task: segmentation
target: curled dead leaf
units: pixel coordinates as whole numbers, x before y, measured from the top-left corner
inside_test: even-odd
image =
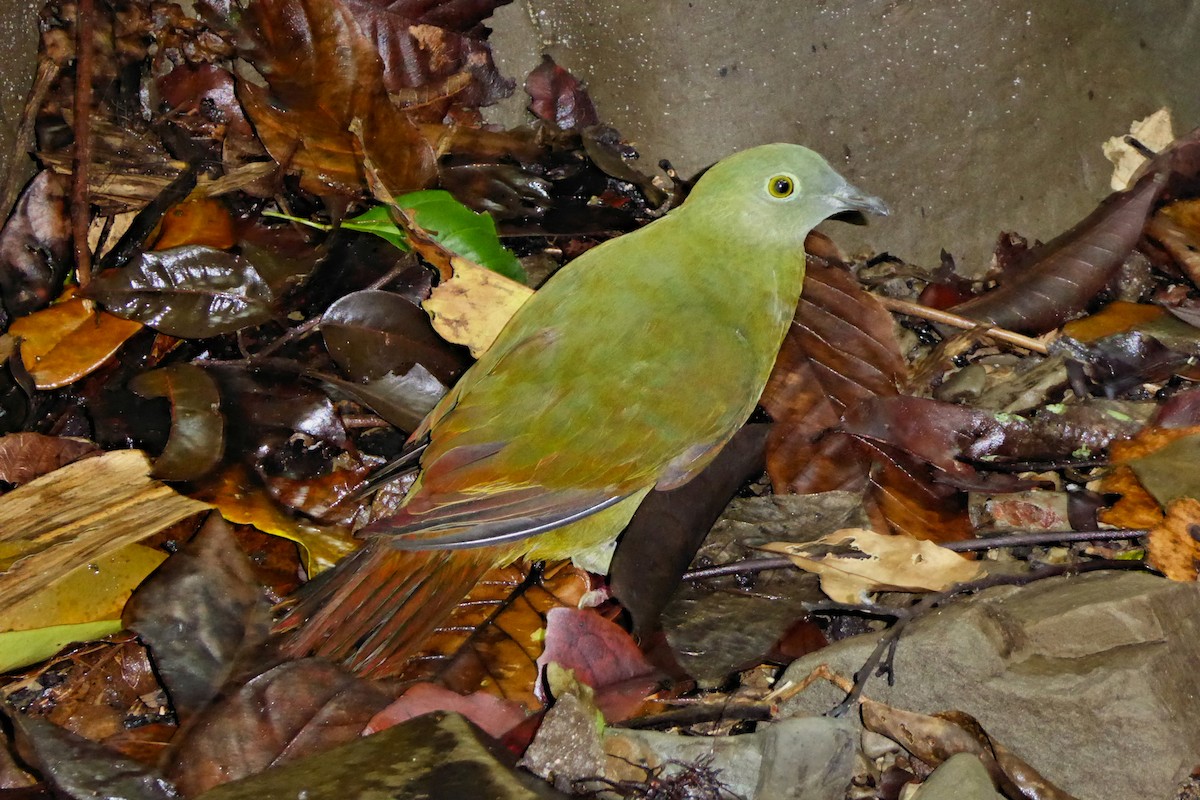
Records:
[[[867,602],[867,594],[876,591],[942,591],[956,584],[978,579],[985,574],[979,564],[933,543],[904,536],[883,535],[864,529],[851,528],[833,532],[813,542],[800,544],[779,542],[763,545],[761,549],[785,555],[800,568],[820,575],[822,591],[835,601],[857,605]]]

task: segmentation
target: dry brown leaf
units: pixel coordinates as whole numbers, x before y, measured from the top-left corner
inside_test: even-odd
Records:
[[[1115,192],[1127,188],[1137,171],[1148,160],[1143,150],[1136,148],[1126,141],[1126,135],[1112,137],[1102,144],[1102,149],[1105,157],[1115,166],[1110,182],[1111,187]],[[1156,153],[1162,151],[1175,140],[1170,109],[1163,107],[1144,118],[1130,124],[1130,135],[1147,148]]]
[[[15,320],[9,328],[9,334],[20,339],[22,361],[38,389],[51,389],[69,385],[97,369],[119,349],[124,342],[142,329],[142,325],[98,310],[93,302],[70,297],[47,308]]]
[[[1200,562],[1200,502],[1192,498],[1181,498],[1170,503],[1165,519],[1158,525],[1151,529],[1148,540],[1148,555],[1150,564],[1174,581],[1195,581],[1198,576],[1197,566]]]
[[[429,298],[423,301],[422,306],[430,316],[434,328],[446,341],[467,346],[476,359],[488,348],[514,313],[534,293],[528,287],[465,259],[451,257],[453,276],[434,287]]]
[[[778,542],[763,545],[762,549],[783,554],[800,568],[819,575],[822,591],[835,601],[852,604],[868,603],[867,594],[874,591],[942,591],[957,583],[967,582],[983,576],[984,572],[979,564],[935,544],[905,536],[885,535],[862,529],[851,528],[836,531],[813,542],[799,544]]]
[[[6,521],[0,532],[0,576],[0,604],[8,605],[22,600],[79,567],[131,543],[140,541],[191,515],[206,510],[210,505],[187,497],[149,477],[150,464],[144,453],[134,450],[112,452],[63,467],[0,497],[0,517]]]

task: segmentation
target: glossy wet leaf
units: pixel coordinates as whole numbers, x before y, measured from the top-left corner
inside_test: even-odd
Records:
[[[94,303],[77,297],[69,297],[46,308],[15,320],[9,328],[9,334],[20,339],[22,363],[38,389],[51,389],[66,386],[94,372],[106,363],[128,340],[142,329],[142,324],[100,311]]]
[[[411,432],[415,429],[448,390],[448,386],[440,381],[421,365],[417,364],[401,375],[391,373],[364,383],[353,383],[323,375],[322,380],[366,406],[388,422],[402,430]]]
[[[580,129],[598,124],[600,120],[593,102],[582,84],[575,76],[555,63],[549,55],[542,55],[542,62],[529,73],[525,85],[525,91],[530,97],[529,109],[535,116],[552,123],[563,130]]]
[[[216,382],[204,369],[190,364],[175,364],[135,376],[128,385],[131,390],[144,397],[161,397],[170,400],[172,423],[167,445],[154,463],[153,476],[162,480],[195,480],[204,476],[217,466],[225,452],[225,418],[220,410],[220,396]]]
[[[351,380],[360,383],[382,378],[389,374],[404,375],[417,363],[446,383],[452,383],[470,364],[464,352],[448,345],[431,327],[426,313],[407,299],[394,293],[377,290],[364,290],[344,295],[327,309],[321,320],[321,332],[330,354]]]
[[[215,506],[224,518],[233,523],[250,525],[265,533],[293,541],[300,546],[303,554],[305,571],[310,578],[331,567],[358,547],[359,543],[344,526],[324,524],[290,512],[272,499],[263,487],[256,482],[243,465],[237,464],[224,469],[192,490],[191,496]]]
[[[100,638],[122,629],[121,612],[132,592],[167,556],[160,551],[137,544],[132,544],[74,570],[45,588],[21,601],[0,609],[0,671],[6,671],[48,658],[70,642]]]
[[[455,254],[522,284],[526,279],[524,270],[514,254],[500,244],[493,219],[487,214],[476,213],[459,202],[448,192],[437,190],[408,193],[395,198],[396,206],[409,212],[419,226],[431,235],[445,248]]]
[[[140,322],[165,333],[183,338],[203,338],[232,332],[268,321],[274,317],[274,294],[254,265],[242,256],[200,245],[188,245],[169,250],[142,253],[122,269],[101,275],[89,285],[86,295],[98,301],[114,314]]]

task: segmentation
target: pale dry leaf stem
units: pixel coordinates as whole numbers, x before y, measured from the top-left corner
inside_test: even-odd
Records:
[[[1047,345],[1041,341],[1006,329],[995,327],[985,327],[980,322],[945,311],[898,299],[875,295],[877,300],[890,311],[916,317],[966,330],[982,328],[983,335],[1044,355],[1049,352]]]

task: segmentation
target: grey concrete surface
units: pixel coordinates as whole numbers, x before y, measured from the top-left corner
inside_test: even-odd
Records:
[[[686,174],[737,149],[774,140],[800,141],[822,152],[856,183],[887,198],[894,216],[861,229],[837,225],[831,232],[848,249],[888,250],[910,260],[933,262],[944,247],[970,272],[985,267],[997,232],[1008,229],[1045,240],[1080,218],[1106,193],[1109,168],[1100,151],[1101,142],[1164,104],[1175,109],[1178,132],[1200,124],[1200,96],[1194,85],[1194,43],[1200,40],[1200,0],[822,0],[798,3],[793,0],[516,0],[493,17],[493,47],[505,73],[521,79],[546,51],[589,84],[602,114],[640,147],[649,166],[668,157]],[[12,161],[12,137],[35,66],[37,0],[0,0],[0,170]],[[511,122],[524,118],[521,93],[494,116]]]
[[[0,185],[10,168],[15,165],[22,175],[32,175],[32,163],[25,157],[14,154],[15,139],[27,96],[35,75],[38,40],[37,13],[42,4],[39,0],[0,0]],[[0,209],[0,213],[7,213],[7,209]]]
[[[830,231],[844,247],[890,251],[907,259],[934,263],[944,247],[970,272],[985,267],[997,234],[1005,229],[1046,240],[1087,213],[1108,191],[1109,165],[1100,152],[1101,143],[1164,104],[1173,107],[1179,132],[1200,124],[1200,93],[1195,92],[1194,47],[1200,39],[1200,3],[1195,0],[759,0],[517,0],[494,16],[494,50],[506,74],[523,77],[544,51],[588,83],[601,114],[639,146],[649,165],[665,156],[687,173],[739,148],[776,140],[801,142],[823,153],[854,182],[885,197],[894,208],[894,217],[862,229],[838,226]]]

